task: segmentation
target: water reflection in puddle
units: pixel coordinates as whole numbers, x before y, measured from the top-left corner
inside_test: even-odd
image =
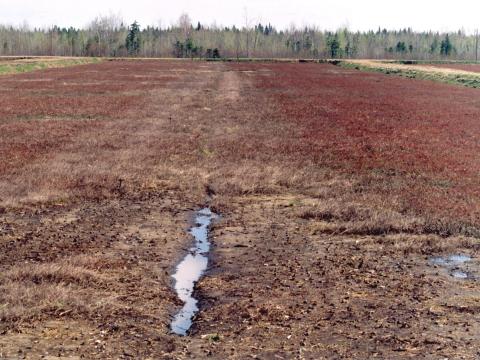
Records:
[[[202,276],[207,269],[208,263],[208,254],[211,245],[208,238],[209,227],[214,219],[218,217],[210,209],[206,208],[198,212],[195,219],[196,225],[188,231],[195,237],[195,243],[190,252],[182,261],[178,266],[176,273],[172,276],[175,280],[175,289],[178,296],[184,303],[184,307],[175,317],[171,324],[171,328],[172,332],[178,335],[185,336],[192,325],[193,317],[198,311],[198,300],[193,297],[194,288],[196,283]]]
[[[436,257],[431,260],[435,264],[445,266],[452,266],[461,265],[472,260],[473,259],[469,256],[465,255],[450,255],[452,256],[444,257]]]
[[[461,279],[468,279],[470,277],[469,274],[463,271],[459,270],[455,270],[451,272],[451,274],[454,278]]]
[[[430,260],[433,264],[443,267],[449,270],[449,274],[454,278],[464,280],[473,278],[471,274],[464,269],[468,263],[472,261],[471,257],[467,255],[452,255],[444,257],[435,257]]]

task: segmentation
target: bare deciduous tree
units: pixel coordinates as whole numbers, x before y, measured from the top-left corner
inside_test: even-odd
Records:
[[[192,21],[187,14],[183,14],[174,26],[165,27],[160,25],[143,27],[140,34],[142,45],[138,55],[146,57],[169,57],[175,55],[174,46],[179,42],[192,56],[204,57],[208,49],[218,49],[223,57],[241,57],[326,58],[329,53],[329,41],[337,35],[336,56],[343,58],[365,58],[435,60],[441,59],[441,45],[447,34],[438,32],[415,32],[411,29],[391,30],[381,29],[365,32],[353,31],[345,27],[336,31],[326,31],[310,26],[300,28],[296,26],[279,30],[270,25],[262,24],[253,21],[245,8],[244,23],[241,28],[202,24],[199,31],[192,28]],[[127,29],[120,15],[98,16],[83,29],[51,27],[33,29],[26,24],[17,27],[0,25],[0,55],[22,56],[27,55],[94,56],[127,56],[126,43]],[[478,61],[480,37],[478,31],[469,35],[463,31],[449,33],[449,40],[454,49],[448,58],[467,61]]]
[[[115,56],[120,43],[124,43],[124,34],[126,31],[123,20],[120,15],[110,14],[106,16],[100,16],[94,19],[87,27],[93,36],[93,45],[98,56]]]
[[[190,17],[187,13],[184,13],[179,17],[178,22],[178,26],[181,30],[185,39],[189,38],[191,33],[192,25],[192,21]]]

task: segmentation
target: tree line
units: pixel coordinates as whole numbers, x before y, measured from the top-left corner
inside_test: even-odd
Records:
[[[320,30],[314,27],[279,29],[270,24],[247,24],[242,27],[230,27],[206,26],[198,22],[194,24],[187,14],[183,14],[175,25],[167,27],[155,26],[142,27],[136,22],[128,26],[119,17],[114,15],[97,17],[84,28],[63,28],[56,26],[46,29],[30,28],[26,26],[0,26],[0,56],[33,56],[37,55],[66,56],[123,57],[131,56],[148,57],[211,58],[340,58],[401,59],[434,60],[450,59],[455,60],[478,60],[478,32],[472,35],[460,30],[452,33],[428,32],[416,32],[409,28],[398,30],[380,29],[366,32],[354,31],[344,28],[333,31]]]

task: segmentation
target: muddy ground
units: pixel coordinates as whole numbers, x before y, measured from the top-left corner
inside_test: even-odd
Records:
[[[199,358],[324,359],[376,358],[478,359],[480,292],[478,223],[479,184],[476,155],[480,104],[477,90],[355,71],[319,64],[238,64],[162,61],[118,61],[0,78],[4,106],[0,107],[0,148],[4,154],[0,168],[0,358],[145,358],[184,359]],[[192,225],[194,211],[207,204],[223,217],[211,228],[212,249],[210,268],[195,291],[202,308],[187,338],[170,334],[170,319],[182,306],[175,296],[171,276],[192,242],[186,230]],[[473,261],[460,266],[470,276],[466,279],[453,278],[452,269],[433,263],[433,256],[470,255]],[[393,95],[407,91],[419,96],[400,104]],[[471,158],[470,169],[462,161]]]

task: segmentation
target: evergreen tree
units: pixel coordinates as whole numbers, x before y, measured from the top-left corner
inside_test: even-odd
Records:
[[[340,43],[338,38],[338,34],[333,35],[335,36],[330,36],[327,42],[328,51],[331,58],[335,58],[339,56],[340,54]]]
[[[396,52],[400,53],[404,53],[408,50],[407,49],[405,42],[398,42],[396,46]]]
[[[202,25],[196,22],[193,27],[187,15],[179,23],[170,27],[148,27],[140,29],[138,22],[128,26],[117,16],[99,16],[82,29],[54,26],[46,29],[0,25],[0,55],[12,56],[29,55],[84,56],[132,56],[139,55],[151,57],[194,57],[205,56],[206,49],[210,48],[212,58],[214,47],[220,49],[222,57],[238,57],[242,56],[265,57],[307,57],[364,58],[381,59],[385,57],[395,59],[402,59],[406,56],[427,61],[444,59],[473,60],[477,58],[477,47],[479,40],[474,34],[467,34],[462,31],[448,34],[436,32],[414,32],[408,29],[390,31],[381,28],[377,31],[352,31],[345,29],[334,32],[323,31],[309,27],[300,29],[293,27],[287,30],[277,30],[270,24],[257,24],[256,29],[248,27],[239,29],[234,26],[228,28]]]
[[[436,54],[438,50],[438,46],[439,46],[437,38],[434,38],[434,39],[430,47],[430,53],[432,54]]]
[[[311,50],[313,46],[313,42],[310,36],[308,34],[303,41],[303,46],[306,51],[310,51]]]
[[[207,59],[218,59],[222,56],[220,56],[220,52],[218,48],[213,49],[209,48],[206,52],[205,55]]]
[[[177,40],[174,45],[174,49],[173,53],[175,57],[179,58],[183,58],[184,57],[185,47],[183,43]]]
[[[140,48],[141,44],[140,39],[140,27],[136,20],[129,28],[128,30],[128,34],[126,40],[126,47],[129,55],[138,55]]]
[[[452,46],[448,33],[445,38],[441,43],[440,52],[442,56],[450,56],[454,50],[453,45]]]

